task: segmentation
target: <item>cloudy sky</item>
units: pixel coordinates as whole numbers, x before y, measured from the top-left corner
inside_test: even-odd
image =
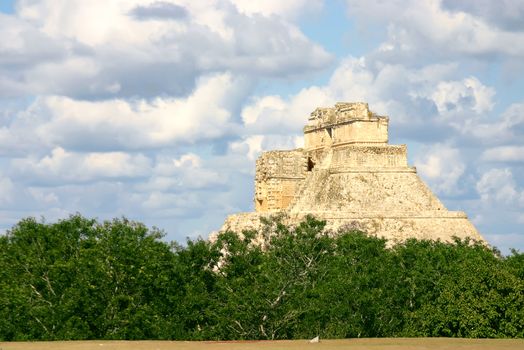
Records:
[[[373,111],[390,116],[390,143],[408,144],[409,161],[450,210],[465,210],[482,234],[494,245],[506,252],[510,246],[524,251],[524,2],[519,0],[388,0],[285,0],[197,0],[0,0],[0,230],[4,232],[23,217],[34,216],[53,221],[76,212],[101,219],[123,216],[165,229],[169,240],[203,236],[220,227],[226,214],[252,210],[254,162],[262,150],[294,148],[302,143],[301,130],[310,112],[317,106],[329,106],[338,101],[367,101]]]

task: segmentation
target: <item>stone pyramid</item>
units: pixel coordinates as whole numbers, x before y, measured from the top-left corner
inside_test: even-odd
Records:
[[[367,103],[337,103],[333,108],[318,108],[312,113],[304,130],[304,149],[264,152],[256,162],[255,193],[255,212],[230,215],[221,230],[241,231],[261,228],[261,216],[266,218],[279,213],[287,224],[298,224],[306,215],[310,214],[327,222],[327,228],[334,230],[344,227],[359,229],[373,235],[385,238],[393,242],[413,238],[452,241],[454,236],[461,238],[469,237],[479,241],[484,241],[463,212],[448,211],[418,176],[415,168],[407,165],[407,145],[388,145],[388,117],[380,116],[370,112]]]

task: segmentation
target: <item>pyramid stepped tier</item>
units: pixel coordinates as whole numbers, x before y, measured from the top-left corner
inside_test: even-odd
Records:
[[[378,116],[370,112],[366,103],[338,103],[332,108],[318,108],[312,113],[304,130],[305,148],[296,150],[264,152],[257,161],[255,183],[255,212],[236,214],[228,217],[222,229],[240,232],[247,229],[257,229],[261,227],[261,217],[267,218],[278,213],[287,224],[297,224],[308,214],[327,221],[327,228],[335,231],[341,228],[359,229],[373,235],[386,238],[392,242],[413,238],[452,241],[454,237],[463,238],[469,237],[478,241],[484,241],[464,212],[448,211],[445,207],[417,175],[415,168],[408,166],[406,145],[388,145],[388,128],[389,118]]]
[[[289,212],[306,212],[313,211],[326,212],[331,211],[339,213],[354,212],[360,213],[371,212],[382,212],[385,216],[390,212],[414,213],[432,211],[441,211],[446,210],[440,201],[434,196],[417,175],[413,169],[392,169],[384,168],[379,170],[358,171],[360,170],[342,172],[327,170],[320,170],[314,177],[314,186],[307,187],[302,193],[300,197],[289,210]]]
[[[438,240],[452,243],[454,237],[463,238],[468,237],[477,241],[484,241],[463,212],[450,212],[438,213],[432,212],[420,213],[416,216],[400,213],[392,213],[385,218],[380,212],[356,213],[342,213],[344,214],[312,212],[312,213],[303,213],[285,214],[283,223],[293,225],[297,224],[303,220],[307,214],[311,214],[316,218],[327,222],[326,229],[336,231],[340,229],[357,229],[365,232],[370,235],[384,238],[392,243],[404,241],[413,238],[419,239]],[[252,229],[258,230],[262,227],[261,218],[268,219],[276,213],[261,213],[252,212],[248,213],[241,213],[228,216],[222,228],[223,231],[228,230],[239,232]]]

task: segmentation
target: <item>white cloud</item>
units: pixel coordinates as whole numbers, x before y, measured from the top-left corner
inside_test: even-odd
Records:
[[[244,155],[244,154],[252,161],[254,161],[262,151],[262,144],[264,140],[264,135],[254,135],[246,138],[240,141],[235,141],[230,143],[230,148],[232,152],[237,153]]]
[[[325,89],[316,87],[312,87],[302,90],[287,101],[277,96],[266,96],[256,99],[242,110],[242,118],[246,127],[248,132],[261,133],[281,134],[300,133],[304,122],[312,111],[318,106],[330,105],[335,102]]]
[[[274,132],[282,133],[291,131],[301,135],[301,128],[312,111],[319,106],[329,106],[338,101],[361,101],[368,102],[372,110],[380,114],[389,114],[393,115],[397,123],[413,123],[414,118],[424,118],[419,115],[408,115],[408,107],[416,100],[424,99],[429,103],[433,103],[429,96],[434,85],[454,71],[455,66],[435,65],[412,70],[400,65],[378,64],[363,57],[358,58],[348,57],[339,64],[326,85],[308,87],[285,99],[279,96],[265,96],[256,98],[242,110],[242,118],[248,130],[255,130],[269,133]]]
[[[27,192],[33,197],[36,202],[47,207],[55,207],[60,205],[60,201],[58,197],[55,193],[42,189],[42,188],[31,187],[27,189]]]
[[[480,201],[476,204],[477,212],[481,212],[485,220],[481,223],[485,229],[485,236],[490,243],[500,248],[505,252],[509,252],[509,248],[518,248],[522,250],[522,221],[524,217],[524,188],[516,181],[511,168],[493,168],[485,172],[477,182],[476,189],[480,197]]]
[[[266,96],[256,101],[253,104],[246,107],[242,112],[242,118],[245,125],[255,124],[259,119],[263,118],[264,112],[269,111],[269,115],[281,112],[287,108],[285,101],[279,96]]]
[[[484,122],[473,125],[469,128],[464,130],[465,133],[469,133],[487,144],[506,144],[510,143],[521,144],[522,140],[524,137],[524,103],[513,103],[496,120],[489,122]]]
[[[61,148],[56,148],[52,150],[51,154],[39,159],[28,158],[12,160],[12,171],[18,178],[18,176],[27,178],[29,182],[34,181],[46,183],[72,183],[103,180],[109,178],[130,178],[146,176],[150,171],[151,164],[148,158],[142,155],[131,155],[123,152],[89,153],[84,154],[68,152]]]
[[[0,40],[0,96],[4,97],[8,97],[24,95],[33,82],[26,79],[26,71],[37,64],[48,64],[51,62],[59,62],[69,55],[70,48],[68,44],[55,40],[24,21],[18,18],[0,13],[0,33],[2,33],[2,40]]]
[[[199,189],[210,189],[216,186],[224,185],[228,178],[227,174],[220,173],[220,169],[212,169],[210,164],[204,164],[200,156],[193,153],[183,154],[180,158],[161,157],[157,158],[155,166],[153,170],[153,174],[147,183],[138,185],[137,188],[141,191],[149,191],[153,190],[160,191],[173,191],[182,192],[191,191]]]
[[[177,193],[168,193],[155,191],[149,193],[143,203],[143,209],[159,211],[159,213],[154,214],[159,216],[172,215],[176,216],[189,215],[193,212],[202,210],[205,206],[205,199],[201,196],[195,193],[188,192],[183,194]]]
[[[19,183],[19,179],[0,175],[0,210],[12,214],[19,213],[22,211],[30,211],[47,210],[59,204],[59,199],[53,192],[48,189],[44,190]]]
[[[254,129],[268,133],[274,130],[285,132],[297,130],[297,125],[302,125],[311,111],[318,106],[329,106],[338,101],[361,101],[368,102],[372,110],[378,114],[391,115],[396,123],[410,128],[410,136],[416,138],[417,134],[412,128],[422,129],[420,135],[427,134],[431,124],[440,124],[440,128],[454,128],[462,133],[464,126],[484,119],[484,114],[493,108],[494,89],[483,84],[478,78],[473,76],[459,80],[449,79],[457,74],[458,68],[455,64],[438,64],[412,68],[403,65],[381,63],[367,57],[346,57],[334,71],[326,85],[308,87],[285,99],[279,96],[270,95],[256,98],[242,110],[242,118],[248,130]],[[439,135],[440,129],[433,128],[433,137],[448,138],[448,134]]]
[[[174,159],[173,162],[174,166],[178,168],[182,167],[186,168],[189,167],[193,168],[197,168],[201,166],[201,159],[198,155],[191,153],[182,156],[178,159]]]
[[[473,15],[481,18],[489,23],[494,25],[502,29],[510,31],[524,31],[524,24],[522,20],[524,16],[524,2],[517,0],[500,0],[495,2],[490,0],[469,0],[465,1],[443,0],[442,3],[443,7],[452,11],[469,13]]]
[[[439,83],[431,96],[437,107],[439,112],[445,114],[456,111],[461,112],[469,108],[478,114],[486,113],[492,109],[494,104],[492,99],[495,94],[494,89],[484,86],[476,77],[472,77],[459,81],[444,81]]]
[[[235,130],[234,122],[231,118],[231,109],[237,95],[242,92],[243,83],[232,79],[229,74],[222,74],[201,79],[195,91],[188,98],[165,98],[159,97],[151,101],[144,100],[130,101],[120,99],[99,101],[82,101],[60,96],[44,97],[37,100],[27,113],[33,113],[36,119],[41,119],[33,128],[44,144],[57,145],[70,149],[91,150],[102,150],[139,149],[184,143],[192,143],[221,137]],[[20,128],[13,132],[24,132]]]
[[[280,6],[272,2],[263,6],[265,15],[251,11],[241,12],[231,2],[218,0],[205,2],[192,1],[112,0],[94,0],[90,1],[72,0],[66,2],[22,0],[18,2],[16,16],[2,16],[7,18],[0,51],[2,60],[17,61],[16,65],[4,71],[0,83],[0,88],[13,94],[26,92],[88,98],[136,97],[141,96],[149,98],[160,95],[178,96],[190,93],[197,78],[204,74],[230,72],[256,79],[262,74],[275,77],[289,77],[323,69],[332,61],[331,55],[304,35],[291,19],[308,6],[300,1]],[[19,70],[22,57],[27,63]],[[243,7],[251,8],[246,2]]]
[[[458,183],[460,179],[464,174],[466,169],[466,165],[461,156],[459,150],[444,144],[437,144],[432,146],[425,151],[419,152],[419,156],[415,160],[415,165],[423,178],[427,180],[430,184],[432,189],[439,193],[450,195],[455,195],[459,194],[464,190],[458,187]]]
[[[34,63],[37,59],[41,62],[45,62],[59,59],[65,56],[67,47],[63,44],[56,41],[24,21],[12,16],[0,13],[0,30],[4,40],[0,41],[0,68],[11,67],[26,67]]]
[[[174,3],[171,3],[163,1],[156,1],[150,4],[138,5],[131,10],[130,14],[136,18],[143,20],[178,20],[185,19],[188,14],[187,10],[183,7]]]
[[[10,157],[31,154],[40,154],[57,147],[80,151],[110,151],[133,150],[185,143],[196,143],[206,140],[216,139],[235,132],[237,128],[230,112],[241,102],[246,85],[243,80],[233,79],[230,74],[224,74],[207,76],[200,79],[194,92],[186,98],[159,97],[153,100],[138,99],[134,100],[117,99],[96,101],[77,100],[61,96],[52,96],[38,97],[25,111],[12,112],[5,126],[0,126],[0,153]]]
[[[150,37],[155,35],[159,30],[174,27],[171,22],[164,26],[159,23],[146,23],[139,21],[128,15],[134,8],[142,4],[150,4],[154,1],[127,0],[95,1],[86,2],[75,0],[60,3],[50,0],[37,1],[29,0],[20,0],[17,5],[17,11],[20,17],[34,25],[50,36],[60,38],[70,38],[89,46],[102,45],[108,43],[117,43],[121,46],[125,43],[137,45],[147,43]]]
[[[13,184],[10,178],[3,177],[0,173],[0,207],[4,207],[9,205],[12,201],[15,194],[15,189]]]
[[[495,55],[507,55],[513,57],[524,57],[524,33],[492,26],[481,17],[467,12],[458,11],[452,12],[442,7],[441,0],[397,0],[385,2],[378,0],[347,0],[348,10],[349,15],[358,21],[369,24],[388,23],[388,30],[387,39],[382,45],[382,50],[378,51],[383,58],[414,62],[424,59],[428,61],[445,58],[455,58],[459,56],[473,56],[479,59],[485,59]]]
[[[518,202],[519,199],[522,194],[517,188],[511,170],[508,168],[498,169],[500,168],[494,168],[484,173],[476,185],[476,189],[480,195],[483,202],[488,203],[492,201],[502,203],[508,205]]]
[[[524,146],[502,146],[498,147],[490,148],[484,151],[482,155],[483,160],[487,161],[506,162],[524,162]]]
[[[323,0],[290,0],[286,1],[276,0],[268,0],[261,2],[256,2],[249,0],[231,0],[241,12],[250,15],[257,14],[261,14],[265,16],[270,16],[274,15],[293,18],[304,13],[313,13],[321,10],[323,6]]]

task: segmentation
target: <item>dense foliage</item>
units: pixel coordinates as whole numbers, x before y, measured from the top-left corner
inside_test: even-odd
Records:
[[[276,221],[268,222],[263,232],[223,233],[215,241],[189,240],[185,246],[162,241],[163,233],[124,218],[102,223],[77,215],[56,223],[48,224],[31,219],[22,220],[4,236],[0,236],[0,340],[117,339],[272,339],[307,338],[317,335],[330,338],[402,336],[495,337],[524,337],[524,254],[514,252],[506,258],[484,245],[458,240],[453,244],[413,240],[387,249],[385,241],[352,231],[331,235],[324,233],[324,223],[310,218],[295,228],[287,228]],[[252,244],[256,235],[264,235],[266,244]]]

